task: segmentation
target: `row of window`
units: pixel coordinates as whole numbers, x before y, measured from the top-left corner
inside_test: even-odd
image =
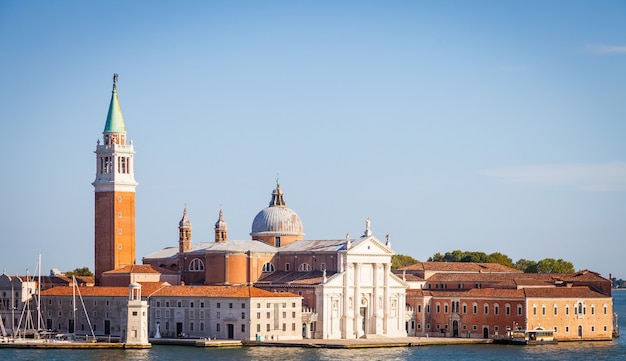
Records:
[[[436,324],[436,329],[439,330],[444,329],[442,330],[447,330],[448,328],[448,324],[443,325],[443,329],[440,324]],[[497,325],[493,325],[493,330],[494,332],[498,332],[501,328]],[[472,328],[473,332],[478,330],[478,326],[473,324]],[[591,332],[595,332],[595,326],[591,325],[589,329]],[[569,326],[565,326],[565,332],[569,334],[570,330]],[[603,327],[603,332],[607,332],[608,328],[605,324]],[[467,325],[463,324],[462,328],[465,332],[467,329]],[[556,333],[558,332],[558,328],[556,325],[554,328],[554,332]],[[426,329],[430,329],[431,325],[430,324],[426,324]],[[421,324],[417,324],[417,330],[421,329]],[[489,326],[483,326],[483,329],[487,328],[488,330]],[[412,323],[412,329],[414,329],[414,323]],[[583,326],[579,326],[580,329]]]
[[[434,284],[427,283],[424,287],[426,289],[446,289],[448,288],[448,284],[444,283],[438,284],[440,283]],[[478,289],[482,288],[482,284],[480,283],[474,283],[474,288]],[[458,289],[464,289],[465,285],[461,283],[458,283],[457,286]]]
[[[580,316],[586,315],[587,310],[587,306],[580,302],[574,306],[574,314]],[[545,316],[547,312],[547,309],[545,305],[541,305],[541,314]],[[566,316],[570,314],[570,309],[569,305],[565,305],[564,311]],[[553,307],[553,315],[558,315],[558,305],[554,304]],[[537,315],[537,305],[532,305],[532,311],[533,315]],[[608,306],[603,304],[603,314],[606,315],[608,314]],[[591,315],[595,315],[595,305],[591,305],[590,308]]]
[[[160,302],[162,301],[155,301],[155,307],[164,307],[168,308],[174,306],[171,306],[172,302],[168,301]],[[176,307],[179,308],[183,307],[183,301],[179,300],[176,303]],[[190,300],[189,304],[189,308],[195,308],[196,302]],[[225,308],[233,309],[235,303],[229,302]],[[205,308],[205,302],[198,302],[199,308]],[[222,308],[222,302],[216,302],[215,305],[216,308]],[[246,308],[246,303],[241,303],[240,306],[241,310]],[[266,303],[266,308],[271,308],[273,304],[270,302]],[[287,303],[282,301],[282,308],[287,308]],[[291,307],[296,309],[296,302],[292,302]],[[257,302],[256,307],[258,309],[260,309],[262,304]],[[108,300],[107,303],[108,306]]]
[[[269,262],[268,262],[264,264],[262,268],[262,272],[273,272],[275,271],[275,267],[273,263]],[[312,270],[312,268],[310,264],[306,263],[301,263],[298,268],[298,271],[303,272],[313,271]],[[320,269],[318,270],[322,271],[326,270],[326,264],[324,263],[320,263]],[[285,263],[285,271],[290,271],[290,263]]]
[[[462,304],[458,301],[452,301],[451,304],[451,313],[459,313],[468,314],[468,305],[465,303]],[[493,311],[494,315],[500,315],[500,308],[499,304],[493,304]],[[483,306],[483,314],[488,315],[490,311],[490,306],[486,302]],[[448,303],[443,303],[443,313],[445,314],[449,313],[450,309]],[[472,307],[472,314],[478,314],[478,304],[473,302]],[[505,313],[507,316],[511,315],[511,306],[507,303],[505,306]],[[523,309],[522,305],[518,304],[517,307],[517,315],[520,316],[522,315]],[[441,313],[441,305],[438,301],[435,306],[435,313]],[[426,305],[426,312],[429,313],[431,312],[430,305]],[[418,313],[421,312],[421,305],[418,305],[417,310]]]

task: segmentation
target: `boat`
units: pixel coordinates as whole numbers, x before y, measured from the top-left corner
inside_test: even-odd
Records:
[[[554,336],[554,330],[547,330],[540,327],[530,330],[512,330],[508,332],[508,344],[527,345],[531,345],[550,344],[557,343],[557,340]]]

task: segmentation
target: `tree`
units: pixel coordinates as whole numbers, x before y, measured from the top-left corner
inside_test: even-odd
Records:
[[[491,263],[495,263],[503,265],[509,267],[513,268],[514,267],[513,262],[511,258],[499,252],[494,252],[488,256],[488,262]]]
[[[93,276],[93,274],[87,266],[83,267],[74,269],[73,271],[65,272],[65,276],[69,277],[76,276]]]
[[[575,273],[574,267],[572,263],[561,259],[556,260],[552,258],[547,258],[540,260],[537,264],[537,273]]]
[[[515,268],[524,272],[525,273],[538,273],[537,266],[537,262],[531,260],[527,260],[522,258],[523,259],[520,259],[515,263],[514,268]]]
[[[419,262],[419,261],[410,256],[400,254],[392,255],[391,271],[393,271],[399,268],[400,268],[412,265]]]

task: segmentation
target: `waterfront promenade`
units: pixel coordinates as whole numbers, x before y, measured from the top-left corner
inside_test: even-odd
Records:
[[[485,344],[493,343],[491,339],[446,338],[434,337],[405,337],[393,338],[380,336],[376,336],[365,339],[352,339],[332,340],[314,339],[292,340],[250,341],[226,340],[186,339],[150,339],[151,343],[157,345],[184,345],[202,347],[235,347],[242,346],[255,347],[259,346],[266,347],[291,347],[314,348],[372,348],[395,347],[415,347],[433,345]]]

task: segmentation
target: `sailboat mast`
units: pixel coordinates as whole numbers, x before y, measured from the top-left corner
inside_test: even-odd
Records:
[[[73,316],[73,327],[72,334],[75,334],[76,324],[76,280],[74,276],[72,276],[72,287],[73,293],[72,304],[73,312],[72,310]]]
[[[38,278],[37,282],[38,286],[37,293],[37,331],[41,330],[41,296],[40,298],[41,292],[41,252],[38,257]]]

